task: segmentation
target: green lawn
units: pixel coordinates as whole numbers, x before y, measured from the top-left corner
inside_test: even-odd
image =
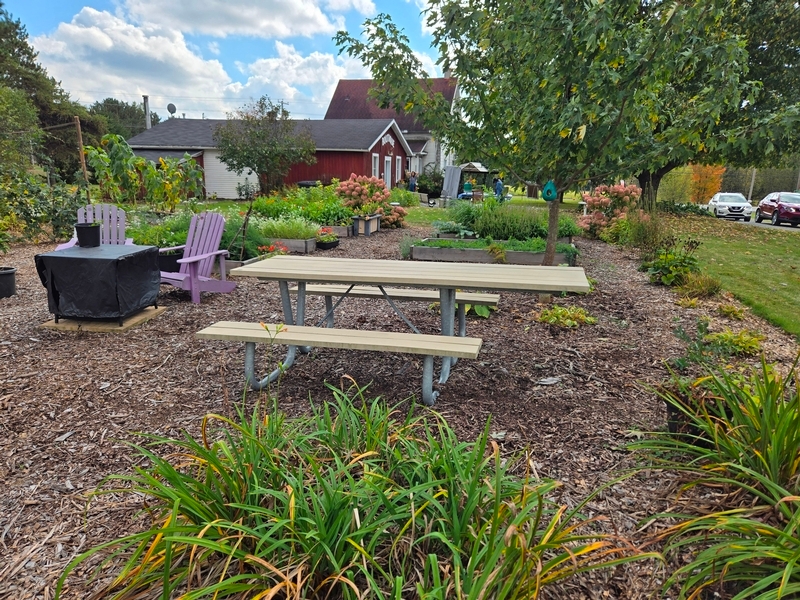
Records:
[[[752,308],[753,312],[800,339],[800,232],[791,231],[788,227],[774,228],[759,228],[716,219],[697,217],[673,217],[664,219],[670,229],[684,238],[688,236],[703,242],[696,253],[704,271],[720,279],[724,288],[745,304]]]

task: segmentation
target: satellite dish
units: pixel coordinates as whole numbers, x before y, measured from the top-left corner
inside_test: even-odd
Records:
[[[167,109],[170,114],[173,115],[175,114],[177,109],[176,108],[174,104],[170,103],[167,105]]]

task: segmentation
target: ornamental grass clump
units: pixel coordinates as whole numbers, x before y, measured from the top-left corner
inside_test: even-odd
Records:
[[[266,237],[272,239],[309,239],[315,237],[320,226],[302,217],[296,216],[286,216],[275,219],[255,219],[254,224],[261,234]]]
[[[800,569],[796,566],[800,552],[800,401],[794,363],[787,377],[782,376],[762,358],[760,369],[742,374],[719,368],[686,386],[676,386],[659,394],[684,424],[682,428],[651,433],[650,437],[629,446],[649,457],[646,468],[658,467],[683,472],[685,482],[681,489],[683,504],[690,514],[655,515],[679,521],[658,536],[666,542],[665,554],[678,560],[680,566],[664,583],[664,592],[678,590],[677,598],[726,597],[766,600],[797,597],[800,592]],[[700,486],[712,491],[715,505],[723,509],[707,515],[709,495],[686,494],[686,489]]]
[[[96,597],[279,598],[326,599],[399,598],[535,599],[545,586],[579,572],[609,567],[654,554],[644,554],[593,527],[594,518],[581,517],[585,502],[571,509],[548,499],[557,482],[511,475],[511,468],[525,468],[527,461],[501,454],[499,446],[490,439],[488,424],[475,442],[461,442],[443,418],[433,412],[402,412],[380,400],[365,400],[362,389],[350,394],[335,389],[332,400],[312,409],[310,416],[288,418],[275,407],[267,411],[257,405],[250,415],[240,408],[236,419],[210,414],[203,419],[200,435],[175,438],[145,436],[146,444],[132,446],[147,463],[130,474],[110,477],[101,493],[140,494],[152,520],[148,529],[100,545],[73,559],[58,582],[56,599],[64,593],[76,568],[86,562],[98,564],[95,575],[114,575]]]

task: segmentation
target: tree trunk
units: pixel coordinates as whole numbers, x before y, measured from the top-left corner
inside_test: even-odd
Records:
[[[547,266],[553,266],[555,257],[556,244],[558,235],[558,225],[560,204],[563,199],[563,192],[561,192],[556,200],[549,203],[548,232],[545,253],[543,259],[542,265]]]
[[[642,208],[648,209],[654,209],[660,184],[664,176],[674,169],[681,165],[675,162],[671,162],[653,171],[645,170],[636,175],[639,185],[643,189],[642,202]],[[647,206],[648,200],[651,206]]]

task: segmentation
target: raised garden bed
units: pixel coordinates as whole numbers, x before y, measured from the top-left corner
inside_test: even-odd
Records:
[[[332,230],[332,233],[336,234],[339,238],[346,237],[351,237],[355,235],[353,231],[353,225],[348,225],[346,226],[325,226]]]
[[[497,263],[528,265],[541,265],[544,257],[544,251],[518,251],[505,249],[502,257],[492,253],[487,244],[482,247],[439,247],[424,245],[414,245],[411,249],[411,260],[418,260],[452,262]],[[555,255],[554,264],[565,264],[574,265],[577,252],[573,247],[568,247],[564,244],[559,244]],[[463,245],[479,244],[482,240],[464,240]],[[424,239],[423,243],[435,240]],[[453,244],[458,244],[459,240],[454,240]],[[505,242],[494,242],[499,245]]]
[[[361,235],[368,236],[380,230],[380,226],[381,214],[373,214],[375,215],[363,216],[353,216],[353,227],[354,235]]]
[[[272,243],[281,244],[287,248],[290,252],[305,253],[312,253],[316,248],[316,238],[310,238],[306,239],[274,239]]]

